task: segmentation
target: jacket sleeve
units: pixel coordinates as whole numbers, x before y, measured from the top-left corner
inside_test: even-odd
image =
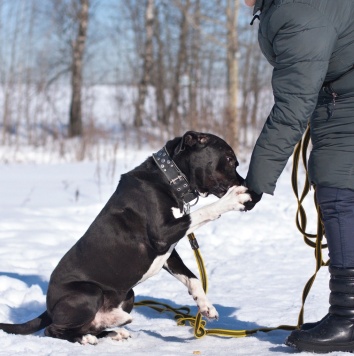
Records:
[[[318,94],[324,81],[331,56],[337,36],[335,29],[324,16],[315,9],[307,5],[299,3],[291,3],[279,7],[272,14],[267,25],[265,34],[260,33],[260,46],[262,41],[266,41],[273,51],[273,58],[272,63],[274,67],[272,78],[274,105],[257,141],[252,154],[248,173],[246,179],[246,186],[251,190],[259,194],[264,193],[273,194],[278,179],[293,151],[295,145],[301,138],[307,126],[308,121],[316,106]]]

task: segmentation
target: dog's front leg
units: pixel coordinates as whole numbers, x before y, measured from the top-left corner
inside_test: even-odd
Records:
[[[209,301],[203,289],[201,282],[197,278],[188,268],[183,262],[175,249],[165,263],[163,267],[166,270],[177,279],[183,283],[188,289],[189,294],[193,297],[202,315],[210,319],[218,319],[218,314],[215,308]]]
[[[186,233],[186,235],[194,231],[208,222],[217,219],[224,213],[231,211],[244,211],[244,206],[243,204],[251,199],[249,194],[246,194],[247,188],[243,186],[232,186],[224,196],[215,202],[190,213],[190,225]]]

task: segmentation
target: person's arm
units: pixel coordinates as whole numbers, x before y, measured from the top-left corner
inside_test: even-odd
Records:
[[[336,38],[337,37],[335,29],[319,12],[308,5],[299,3],[289,3],[278,8],[273,14],[268,25],[267,38],[272,45],[275,55],[275,62],[272,79],[272,84],[275,103],[259,137],[253,151],[245,184],[249,189],[257,194],[265,193],[273,194],[278,179],[293,151],[295,145],[301,138],[307,126],[308,121],[316,106],[318,94],[324,81]]]

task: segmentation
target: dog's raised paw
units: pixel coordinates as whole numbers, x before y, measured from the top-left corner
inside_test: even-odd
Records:
[[[213,305],[208,305],[210,306],[205,306],[204,308],[200,308],[200,311],[203,316],[209,319],[213,319],[218,320],[219,316],[218,312],[217,311]]]
[[[108,334],[108,338],[109,337],[113,340],[119,341],[129,339],[131,336],[129,332],[126,329],[122,328],[120,329],[119,329],[112,331]]]
[[[251,198],[250,194],[246,193],[241,193],[243,194],[239,194],[238,197],[239,203],[244,204],[246,202],[250,201],[251,199]]]
[[[236,193],[238,194],[242,194],[246,192],[247,192],[248,188],[247,190],[247,187],[240,185],[242,186],[235,186],[235,188],[234,188]]]
[[[250,195],[247,192],[246,194],[247,188],[243,186],[233,186],[231,187],[230,187],[227,193],[220,199],[221,213],[229,211],[242,211],[245,209],[243,204],[251,199]]]

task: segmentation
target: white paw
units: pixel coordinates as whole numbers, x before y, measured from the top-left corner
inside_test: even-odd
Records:
[[[219,315],[217,311],[213,305],[207,302],[205,304],[199,305],[198,303],[199,310],[201,314],[205,317],[209,319],[216,319],[216,321],[219,317]]]
[[[112,331],[108,334],[108,338],[109,337],[113,340],[119,341],[127,339],[131,337],[129,332],[126,329],[122,328],[120,329],[119,329]]]
[[[84,335],[81,339],[80,343],[83,345],[89,344],[94,345],[98,344],[98,340],[97,337],[90,334],[86,334],[88,335]]]
[[[250,195],[246,193],[247,189],[246,187],[242,186],[234,186],[230,187],[227,193],[219,200],[220,204],[222,207],[222,212],[233,211],[231,210],[238,211],[242,211],[244,210],[244,206],[243,204],[251,199]]]
[[[239,203],[244,204],[246,202],[250,201],[251,199],[251,198],[250,194],[246,193],[242,193],[244,194],[240,194],[238,195],[239,201]]]
[[[242,186],[234,186],[235,191],[239,194],[245,193],[248,189],[247,188],[247,187],[240,185]]]

